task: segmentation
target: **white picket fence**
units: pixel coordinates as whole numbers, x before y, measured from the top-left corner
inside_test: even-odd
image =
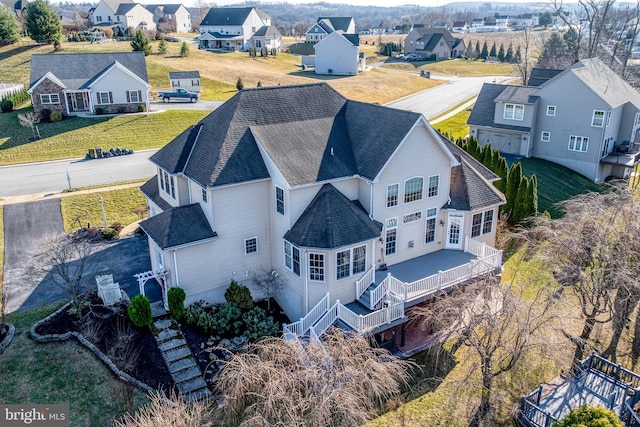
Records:
[[[23,90],[25,85],[21,84],[16,84],[0,83],[0,99],[2,99],[6,97],[14,94]]]

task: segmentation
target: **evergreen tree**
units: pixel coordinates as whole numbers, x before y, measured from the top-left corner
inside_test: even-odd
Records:
[[[526,176],[522,176],[516,194],[512,209],[512,212],[509,219],[512,224],[517,224],[527,217],[527,200],[529,193],[528,187],[529,185],[529,181]]]
[[[513,48],[512,43],[510,43],[507,50],[505,57],[505,62],[510,63],[513,61]]]
[[[479,41],[476,41],[475,50],[475,57],[479,59],[481,51]]]
[[[520,63],[521,61],[521,49],[519,44],[514,55],[513,60],[514,63]]]
[[[162,37],[159,42],[158,47],[158,54],[166,54],[167,50],[167,44],[164,38],[165,37]]]
[[[553,20],[553,19],[552,15],[550,11],[547,11],[540,13],[538,20],[538,24],[542,26],[546,29],[546,27],[552,24]]]
[[[482,152],[482,148],[475,137],[470,137],[467,143],[467,150],[466,150],[471,156],[480,161],[481,161],[483,150]]]
[[[572,56],[569,51],[568,46],[564,38],[557,32],[552,32],[548,38],[545,41],[536,66],[539,68],[552,69],[564,69],[568,67],[572,64]]]
[[[144,52],[144,55],[147,56],[151,53],[151,46],[149,40],[142,30],[137,30],[134,38],[131,42],[131,44],[133,51],[139,51]]]
[[[491,170],[492,168],[492,154],[493,150],[492,149],[491,144],[486,144],[483,149],[481,163],[486,167]]]
[[[480,58],[484,60],[486,60],[486,59],[489,54],[488,48],[486,40],[485,41],[482,48],[482,49],[480,53]]]
[[[20,26],[15,16],[12,12],[8,7],[1,3],[0,4],[0,44],[11,44],[16,42],[20,40]]]
[[[501,155],[498,149],[494,149],[493,151],[492,149],[492,158],[491,163],[492,167],[491,168],[492,172],[497,173],[499,163]]]
[[[504,194],[505,193],[506,185],[508,177],[508,165],[504,157],[500,156],[497,163],[496,168],[496,173],[501,179],[495,182],[495,187]]]
[[[497,50],[495,42],[494,42],[491,48],[489,55],[490,56],[494,58],[497,56]]]
[[[189,48],[186,42],[183,42],[181,46],[180,52],[180,56],[183,57],[187,57],[189,54]]]
[[[537,182],[537,178],[535,174],[533,174],[530,179],[529,186],[530,210],[528,215],[530,216],[538,214],[538,203]]]
[[[43,0],[36,0],[35,2],[27,3],[24,13],[26,30],[28,35],[35,41],[39,43],[45,42],[50,43],[60,39],[62,34],[62,30],[59,16],[53,11],[48,3]]]
[[[512,212],[515,200],[517,193],[522,177],[522,170],[520,162],[513,164],[509,170],[504,194],[506,198],[506,204],[502,205],[500,209],[502,213],[510,217]]]
[[[502,62],[506,61],[505,60],[505,52],[504,45],[501,43],[497,56],[499,61]]]

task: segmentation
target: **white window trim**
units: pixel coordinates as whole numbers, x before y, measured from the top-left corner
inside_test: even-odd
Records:
[[[324,253],[314,252],[309,252],[307,260],[308,262],[308,278],[310,282],[324,283],[326,280],[327,267],[326,262],[326,257]],[[322,259],[322,268],[321,272],[322,276],[322,280],[312,278],[312,264],[311,263],[312,256],[320,256]],[[318,267],[313,267],[314,268],[320,268]]]
[[[258,241],[258,237],[256,236],[252,236],[254,237],[245,238],[244,241],[244,248],[245,256],[248,255],[250,255],[258,253],[259,248]],[[247,242],[252,241],[250,240],[255,240],[255,251],[251,252],[247,252]]]
[[[208,197],[207,190],[204,188],[202,188],[201,197],[203,202],[208,204]]]
[[[424,196],[424,181],[425,181],[423,176],[414,176],[404,181],[403,190],[403,202],[404,204],[408,204],[416,202],[423,200]],[[406,202],[407,188],[407,182],[412,180],[414,179],[421,179],[422,181],[420,192],[420,197],[414,200]]]
[[[399,183],[393,183],[395,184],[391,184],[387,185],[386,200],[385,199],[386,206],[387,208],[391,208],[396,207],[399,205],[399,196],[400,198],[399,191]],[[389,190],[391,186],[396,186],[396,200],[394,205],[389,205]]]
[[[580,136],[574,135],[570,135],[570,138],[568,148],[569,151],[581,152],[584,153],[588,152],[589,138],[589,137]],[[585,147],[584,151],[581,149],[577,149],[578,141],[579,138],[580,140],[580,147]],[[571,148],[571,142],[572,138],[575,138],[574,144],[574,148]]]
[[[45,94],[41,94],[40,97],[41,104],[45,105],[49,105],[60,104],[60,98],[59,94],[55,93],[49,93]],[[52,98],[52,97],[56,97],[58,101],[54,102]],[[45,98],[49,100],[45,101]]]
[[[290,271],[296,276],[301,277],[301,270],[302,270],[300,262],[301,261],[300,256],[301,252],[300,249],[287,240],[283,240],[283,252],[284,256],[283,263],[285,268]],[[295,262],[294,255],[294,249],[298,251],[298,272],[296,273],[294,266]],[[291,267],[287,266],[286,261],[286,254],[290,255]],[[290,252],[286,251],[287,243],[290,248]]]
[[[554,105],[548,105],[546,115],[549,116],[555,116],[557,111],[557,107]]]
[[[422,211],[415,211],[417,212],[413,212],[403,215],[402,218],[402,224],[409,224],[414,222],[419,221],[422,219]]]
[[[276,213],[277,213],[284,216],[286,211],[285,194],[284,189],[278,186],[275,186],[275,203]],[[279,201],[278,198],[278,191],[279,189],[282,193],[282,212],[279,211],[278,206]]]
[[[97,94],[100,101],[98,104],[99,105],[109,105],[111,104],[110,99],[109,91],[98,91]],[[108,103],[103,102],[102,94],[106,94]]]
[[[603,110],[594,110],[592,115],[592,119],[591,126],[600,128],[604,127],[604,126],[606,119],[606,112]],[[595,124],[596,119],[596,115],[597,113],[601,113],[602,114],[601,119],[601,124],[599,125]]]
[[[437,175],[429,176],[427,180],[427,185],[426,192],[427,198],[439,197],[440,178],[439,180],[440,176],[438,173]],[[438,181],[437,189],[436,190],[436,194],[432,196],[429,195],[429,191],[430,185],[429,183],[432,177],[433,178],[436,177],[437,177]]]
[[[340,281],[361,273],[366,272],[366,263],[367,259],[366,257],[367,249],[367,245],[358,245],[360,246],[350,247],[352,248],[336,251],[335,256],[335,263],[336,281]],[[339,267],[338,262],[338,255],[342,252],[349,252],[349,274],[344,277],[338,278]],[[364,257],[365,265],[364,270],[360,272],[354,272],[354,265],[355,259],[354,254],[355,250],[364,247],[365,252]]]
[[[504,105],[503,117],[504,119],[520,121],[524,120],[524,105],[520,104],[516,104],[508,103]],[[522,113],[522,117],[518,118],[517,116],[516,118],[516,111],[521,108]],[[507,114],[507,111],[508,107],[512,107],[511,109],[512,113],[510,118]]]
[[[126,91],[128,92],[129,103],[138,103],[142,102],[141,97],[136,101],[133,100],[133,96],[131,95],[135,94],[135,97],[138,98],[139,92],[141,96],[141,94],[142,93],[137,90],[130,90]]]
[[[541,134],[540,140],[543,142],[550,142],[550,132],[548,131],[542,131]]]

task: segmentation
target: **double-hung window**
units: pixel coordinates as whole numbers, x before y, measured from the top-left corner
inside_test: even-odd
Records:
[[[325,271],[324,254],[314,253],[309,253],[309,280],[314,281],[324,281]]]
[[[571,135],[570,138],[568,149],[571,151],[587,152],[588,148],[589,138],[587,137]]]
[[[53,94],[42,94],[40,95],[41,103],[44,104],[59,104],[60,102],[59,94],[51,93]]]
[[[524,117],[524,105],[516,104],[505,104],[504,111],[504,119],[517,120],[521,121]]]
[[[175,188],[174,177],[170,175],[165,171],[164,170],[160,170],[162,175],[161,178],[161,188],[169,195],[173,198],[175,199]]]
[[[472,218],[472,228],[471,237],[476,237],[481,235],[490,233],[493,229],[493,217],[494,213],[493,209],[478,213],[474,214]]]
[[[426,244],[435,242],[436,234],[437,208],[431,208],[426,210],[426,223],[425,244]]]
[[[111,92],[107,92],[106,91],[102,92],[97,92],[97,103],[101,105],[114,103],[113,102],[113,97]]]
[[[439,175],[434,175],[436,176],[431,176],[429,177],[428,186],[428,197],[434,197],[438,196],[439,192]]]
[[[594,127],[603,127],[605,118],[605,111],[599,110],[594,110],[593,113],[591,126]]]
[[[130,90],[126,92],[127,98],[127,102],[132,103],[140,103],[141,101],[141,91],[137,90]]]
[[[387,186],[387,197],[386,206],[389,207],[393,207],[398,205],[398,197],[399,185],[397,184],[392,184]]]
[[[202,201],[205,203],[207,203],[208,199],[207,194],[207,190],[203,188],[201,192],[202,197]]]
[[[404,203],[408,203],[422,199],[423,189],[423,177],[416,177],[405,181],[404,196]]]
[[[338,252],[336,255],[336,279],[339,280],[365,271],[366,263],[366,245]]]
[[[279,214],[284,215],[285,209],[285,205],[284,190],[281,188],[276,186],[275,191],[276,189],[276,210]]]
[[[556,106],[552,105],[548,105],[547,108],[546,115],[549,116],[555,116],[556,114]]]
[[[471,237],[476,237],[480,235],[481,233],[482,221],[483,213],[477,213],[479,214],[474,214],[472,218],[472,224]]]
[[[298,248],[294,246],[289,242],[285,240],[284,243],[284,251],[285,267],[300,277],[300,252]]]
[[[546,131],[542,131],[541,134],[541,141],[544,142],[549,142],[550,140],[550,132]]]
[[[486,234],[491,232],[493,228],[493,217],[494,211],[492,210],[488,210],[484,212],[483,226],[482,233]]]

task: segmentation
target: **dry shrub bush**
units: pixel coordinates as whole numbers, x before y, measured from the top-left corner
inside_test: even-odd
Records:
[[[136,414],[132,415],[129,413],[124,416],[122,420],[118,420],[114,422],[114,427],[154,427],[161,426],[184,427],[200,427],[210,425],[213,423],[212,411],[207,401],[201,402],[195,401],[185,402],[181,396],[172,393],[168,396],[163,392],[159,392],[149,396],[150,402],[138,410]]]

